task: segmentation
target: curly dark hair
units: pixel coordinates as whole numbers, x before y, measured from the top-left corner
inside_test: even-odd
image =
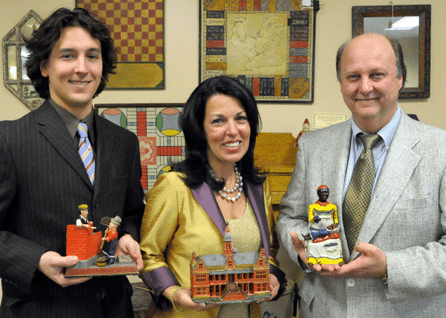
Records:
[[[104,90],[109,74],[114,74],[117,60],[114,44],[107,26],[100,21],[94,18],[87,10],[80,8],[76,8],[72,10],[65,8],[60,8],[43,21],[39,28],[34,32],[32,37],[26,44],[29,55],[25,65],[27,70],[27,73],[40,97],[46,99],[50,98],[49,87],[49,78],[42,76],[40,68],[42,62],[48,61],[53,48],[60,37],[63,30],[68,27],[80,26],[90,33],[92,37],[100,41],[103,64],[103,70],[100,84],[94,96],[95,97]]]
[[[216,191],[221,190],[224,186],[224,182],[217,182],[209,173],[207,166],[207,148],[208,146],[204,129],[204,120],[207,101],[213,96],[219,94],[230,96],[238,100],[246,113],[251,130],[249,146],[247,152],[239,162],[237,162],[237,166],[244,179],[249,180],[256,184],[264,183],[265,177],[260,174],[260,169],[254,166],[254,150],[257,136],[260,131],[261,122],[259,113],[255,99],[251,92],[241,83],[237,80],[226,76],[221,76],[208,79],[204,81],[194,90],[184,106],[180,124],[184,134],[186,145],[186,159],[179,163],[173,165],[173,170],[185,173],[186,177],[183,179],[187,186],[194,188],[205,182],[209,184],[212,190]]]

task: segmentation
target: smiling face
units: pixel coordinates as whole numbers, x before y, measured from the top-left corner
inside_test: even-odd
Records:
[[[343,53],[341,61],[341,90],[345,103],[351,111],[356,124],[362,129],[369,133],[375,133],[389,122],[397,109],[398,103],[398,95],[403,83],[403,77],[397,78],[396,57],[389,41],[383,36],[376,34],[365,34],[352,40]]]
[[[112,230],[113,230],[118,228],[118,224],[113,223],[113,222],[112,220],[109,224],[108,228]]]
[[[324,202],[326,202],[328,198],[329,194],[329,189],[327,188],[322,188],[317,191],[317,192],[319,199],[319,201]]]
[[[87,218],[88,216],[88,210],[86,209],[82,210],[81,209],[80,213],[82,217]]]
[[[51,52],[49,59],[41,63],[41,72],[43,76],[49,78],[49,83],[50,97],[59,105],[76,115],[82,112],[88,114],[92,108],[92,99],[97,90],[101,80],[103,67],[100,41],[93,38],[90,33],[81,27],[68,27],[63,30],[59,39],[56,43]]]
[[[241,160],[248,150],[249,146],[249,141],[251,130],[247,115],[240,102],[236,98],[226,95],[218,94],[210,97],[206,104],[205,116],[203,124],[207,142],[207,152],[208,162],[215,171],[219,171],[224,168],[232,168],[235,163]]]

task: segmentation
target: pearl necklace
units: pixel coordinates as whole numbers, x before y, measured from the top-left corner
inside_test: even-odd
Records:
[[[221,198],[228,201],[229,202],[234,202],[240,198],[242,194],[243,188],[242,176],[241,175],[238,170],[236,165],[234,165],[234,171],[236,175],[236,183],[234,188],[232,189],[228,189],[225,187],[217,193],[219,193],[221,197]],[[208,166],[208,170],[211,175],[217,182],[222,182],[216,176],[214,172],[210,166]],[[231,197],[228,195],[235,192],[238,191],[238,192],[235,197]]]

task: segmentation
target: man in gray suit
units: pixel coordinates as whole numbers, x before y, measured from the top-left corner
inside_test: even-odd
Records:
[[[69,10],[64,8],[56,11],[42,23],[27,45],[30,55],[27,62],[27,72],[40,96],[46,99],[42,106],[18,120],[0,123],[0,276],[2,280],[3,297],[0,309],[0,317],[133,317],[131,300],[132,288],[125,276],[86,278],[64,278],[63,269],[78,262],[77,256],[65,256],[67,224],[75,224],[80,203],[88,205],[91,219],[98,227],[103,216],[118,216],[122,218],[116,255],[128,254],[136,261],[138,268],[142,270],[142,260],[138,242],[141,220],[144,208],[138,138],[132,133],[94,114],[92,101],[105,87],[108,76],[116,67],[116,56],[110,33],[106,26],[82,9]],[[87,137],[77,130],[79,125],[87,128]],[[80,155],[88,155],[89,162],[84,162]]]
[[[300,287],[301,304],[299,317],[437,317],[443,316],[446,309],[446,214],[446,131],[412,120],[399,108],[398,99],[399,90],[403,87],[406,73],[401,48],[398,42],[377,34],[364,34],[352,40],[338,50],[337,71],[344,101],[352,113],[351,120],[302,135],[300,140],[296,166],[288,189],[281,202],[281,211],[278,218],[277,230],[284,248],[306,273]],[[327,185],[331,193],[331,203],[337,205],[345,265],[318,264],[308,267],[302,234],[308,233],[307,207],[316,200],[316,188],[322,184]],[[349,251],[345,230],[347,214],[343,206],[345,197],[356,161],[364,148],[358,134],[377,134],[382,137],[373,150],[376,175],[369,205],[358,236]]]

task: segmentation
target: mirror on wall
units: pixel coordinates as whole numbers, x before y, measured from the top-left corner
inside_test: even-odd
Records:
[[[430,49],[431,9],[431,5],[390,5],[388,6],[352,6],[352,35],[353,37],[366,33],[375,33],[382,34],[389,37],[398,39],[402,47],[403,51],[404,59],[407,70],[407,81],[405,86],[400,93],[400,98],[430,98]]]
[[[43,101],[39,96],[26,73],[25,64],[28,53],[25,46],[25,41],[31,37],[33,31],[37,29],[41,24],[42,20],[35,12],[31,10],[13,27],[3,39],[2,43],[3,49],[3,78],[5,87],[26,105],[31,110],[38,108]]]

